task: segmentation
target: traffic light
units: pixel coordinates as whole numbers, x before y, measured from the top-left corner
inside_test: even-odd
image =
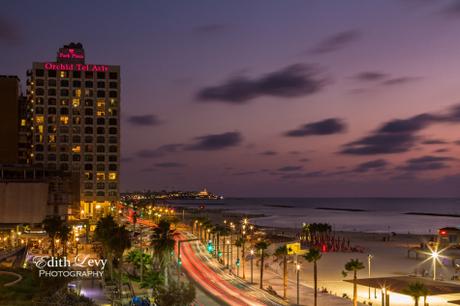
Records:
[[[181,258],[178,258],[178,265],[181,266],[182,265],[182,261]]]
[[[212,253],[214,251],[214,247],[211,241],[209,241],[207,245],[207,249],[209,253]]]
[[[240,265],[240,261],[239,257],[236,261],[236,266],[239,267]]]
[[[218,252],[218,257],[222,257],[222,255],[223,255],[221,251]]]

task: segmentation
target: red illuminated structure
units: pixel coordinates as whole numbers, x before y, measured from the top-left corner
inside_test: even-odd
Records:
[[[449,247],[456,246],[460,246],[460,228],[452,227],[446,227],[438,230],[438,239],[440,246],[444,247],[451,246]]]

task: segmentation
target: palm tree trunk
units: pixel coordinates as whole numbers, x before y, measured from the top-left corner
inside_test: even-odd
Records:
[[[417,306],[419,305],[419,297],[414,297],[415,303],[414,305]]]
[[[245,244],[243,239],[242,250],[242,262],[243,274],[242,278],[245,279]]]
[[[318,292],[317,287],[317,263],[315,259],[314,264],[314,306],[317,306],[317,290]]]
[[[51,237],[51,247],[52,255],[54,258],[55,252],[55,237],[53,237],[55,236]]]
[[[264,263],[264,254],[263,249],[261,255],[261,259],[260,276],[260,289],[263,289],[263,279]]]
[[[285,254],[283,257],[283,298],[286,299],[287,297],[287,257]]]
[[[166,264],[164,268],[164,273],[165,287],[167,288],[169,283],[168,278],[168,268]]]
[[[426,295],[422,298],[424,298],[424,305],[422,306],[427,306],[426,299],[427,301],[427,296]]]
[[[216,257],[218,260],[218,261],[220,260],[219,256],[220,246],[220,235],[218,232],[216,239]]]
[[[353,304],[354,306],[358,306],[357,303],[357,271],[354,271],[353,286]]]

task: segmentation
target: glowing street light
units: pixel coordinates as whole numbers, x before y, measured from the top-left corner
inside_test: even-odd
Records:
[[[439,252],[437,250],[433,250],[431,254],[431,255],[433,262],[433,280],[436,280],[436,269],[437,265],[436,263],[439,257]]]
[[[253,266],[254,250],[252,249],[250,250],[251,260],[251,266],[250,264],[251,272],[251,284],[253,284]]]
[[[299,295],[300,289],[299,291],[300,287],[299,285],[300,273],[300,264],[296,264],[296,272],[297,288],[297,305],[300,305],[300,293]]]

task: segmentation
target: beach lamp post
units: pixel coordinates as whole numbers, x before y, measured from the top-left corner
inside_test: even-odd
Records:
[[[230,240],[227,239],[226,241],[227,247],[227,267],[230,271]]]
[[[252,249],[250,250],[251,260],[250,268],[251,272],[251,284],[253,284],[253,266],[254,250]]]
[[[433,262],[433,280],[436,280],[436,269],[437,265],[436,263],[439,257],[439,252],[437,250],[433,250],[431,254],[431,255]]]
[[[300,264],[297,263],[296,266],[296,274],[297,286],[296,290],[297,294],[297,305],[300,305],[300,289],[299,291],[300,287],[300,281],[299,283],[300,275]]]
[[[371,278],[371,262],[373,258],[373,255],[369,254],[368,255],[368,277]],[[371,288],[369,283],[368,288],[368,299],[372,298],[371,297]]]

